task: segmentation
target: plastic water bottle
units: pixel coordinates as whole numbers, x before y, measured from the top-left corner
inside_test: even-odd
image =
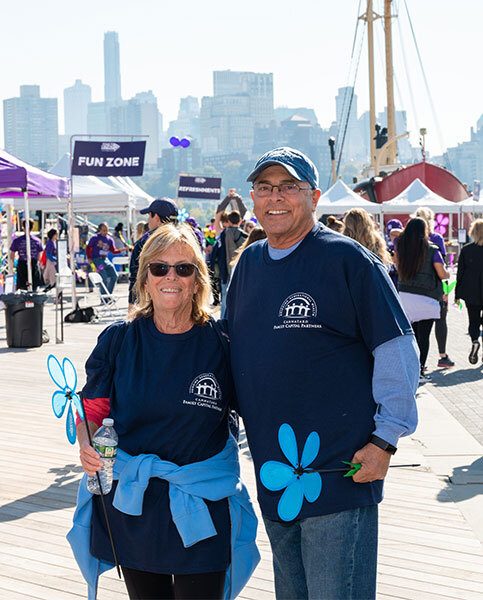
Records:
[[[114,421],[110,418],[105,418],[101,427],[95,433],[92,439],[94,449],[98,452],[101,458],[102,466],[98,472],[100,477],[102,488],[104,495],[110,492],[112,487],[113,475],[113,468],[117,451],[118,437],[116,432],[113,427]],[[89,477],[87,481],[87,488],[90,493],[100,495],[100,491],[96,474],[92,477]]]

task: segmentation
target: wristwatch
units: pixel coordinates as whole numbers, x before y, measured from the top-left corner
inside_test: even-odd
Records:
[[[371,435],[369,442],[386,451],[392,455],[396,453],[397,449],[396,447],[379,437],[375,435]]]

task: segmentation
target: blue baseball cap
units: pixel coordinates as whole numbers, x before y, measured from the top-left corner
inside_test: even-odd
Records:
[[[294,177],[298,180],[308,182],[313,189],[318,188],[319,177],[317,169],[313,163],[306,155],[299,151],[289,147],[281,147],[269,151],[260,157],[247,179],[248,182],[253,182],[265,168],[275,165],[279,165],[283,167]]]
[[[161,199],[156,199],[147,207],[139,211],[142,214],[153,213],[158,215],[160,218],[165,219],[178,216],[178,209],[174,201],[168,198],[159,198]]]

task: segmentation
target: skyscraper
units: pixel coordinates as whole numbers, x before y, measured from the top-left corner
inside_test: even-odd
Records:
[[[88,105],[91,101],[91,87],[87,85],[83,84],[81,80],[76,80],[73,86],[64,89],[64,116],[65,134],[68,135],[87,133],[87,123]]]
[[[122,101],[121,90],[120,55],[118,36],[117,32],[110,31],[105,33],[104,38],[104,74],[105,80],[104,87],[105,95],[105,102],[111,103],[116,103]]]
[[[36,85],[22,85],[20,89],[20,97],[9,98],[3,101],[4,113],[4,127],[5,147],[8,152],[31,164],[36,165],[42,162],[53,164],[58,160],[58,110],[56,98],[40,98],[40,87]]]
[[[234,152],[241,152],[249,158],[253,152],[254,133],[255,125],[268,126],[274,117],[273,96],[273,75],[269,73],[236,72],[229,71],[215,71],[213,75],[214,93],[213,97],[202,97],[200,118],[202,150],[206,154],[212,154]]]

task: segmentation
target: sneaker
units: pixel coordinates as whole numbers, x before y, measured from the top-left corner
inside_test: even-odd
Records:
[[[476,364],[478,360],[478,352],[480,347],[480,343],[477,341],[472,341],[472,346],[468,359],[471,365],[472,364]]]
[[[419,379],[419,384],[423,384],[428,382],[432,380],[432,377],[423,373],[421,373]]]
[[[453,367],[456,363],[450,359],[448,355],[444,356],[446,357],[440,357],[438,361],[437,366],[441,368],[446,368]]]

